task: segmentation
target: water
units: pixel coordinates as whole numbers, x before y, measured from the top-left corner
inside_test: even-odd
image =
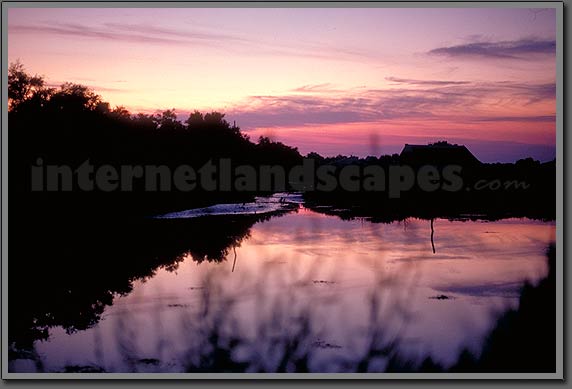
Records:
[[[209,216],[249,215],[270,214],[293,209],[299,204],[303,203],[302,195],[297,193],[277,193],[270,196],[262,197],[255,197],[254,201],[236,204],[217,204],[209,207],[197,208],[154,216],[158,219],[174,219],[195,218]]]
[[[50,327],[48,340],[34,342],[34,349],[44,371],[62,371],[66,369],[101,369],[108,372],[134,371],[143,372],[185,371],[201,353],[209,354],[208,335],[216,331],[224,342],[235,336],[241,339],[232,354],[232,360],[253,360],[258,368],[273,369],[281,362],[278,350],[286,338],[298,338],[310,357],[307,364],[311,371],[344,371],[345,362],[358,360],[374,339],[380,345],[392,344],[392,351],[404,359],[418,363],[428,356],[443,366],[449,366],[457,360],[461,351],[467,349],[478,355],[486,336],[503,312],[517,307],[521,287],[527,282],[534,284],[548,274],[545,251],[555,234],[555,223],[520,219],[506,219],[495,222],[435,219],[433,223],[434,237],[432,246],[430,220],[411,219],[384,224],[361,219],[347,220],[308,209],[301,205],[256,220],[238,239],[231,240],[218,261],[209,261],[208,254],[191,250],[182,253],[174,264],[159,267],[148,277],[133,279],[131,292],[116,296],[90,328],[69,333],[60,326]],[[39,366],[30,359],[20,356],[11,360],[10,371],[35,371]],[[215,227],[210,234],[223,233],[231,221],[223,216],[202,216],[197,222],[208,219]],[[370,366],[383,371],[386,362],[382,358]]]

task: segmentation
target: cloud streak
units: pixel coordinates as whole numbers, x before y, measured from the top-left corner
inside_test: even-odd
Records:
[[[340,91],[335,89],[331,83],[323,83],[321,84],[315,84],[305,85],[292,89],[293,92],[306,93],[314,93],[327,92]]]
[[[556,47],[556,40],[545,40],[534,38],[530,39],[525,39],[509,41],[487,42],[477,42],[437,48],[429,51],[428,54],[456,58],[496,59],[512,59],[527,60],[539,55],[554,55]]]
[[[115,41],[120,41],[134,43],[146,43],[180,45],[192,43],[209,44],[214,41],[233,40],[237,40],[238,38],[221,34],[198,33],[192,32],[182,32],[168,29],[149,26],[131,25],[106,24],[102,27],[88,26],[70,23],[60,23],[62,24],[42,25],[11,25],[9,29],[11,33],[29,33],[52,34],[76,38],[78,37],[100,39]]]
[[[364,122],[374,122],[403,119],[444,120],[481,122],[526,122],[549,123],[555,121],[555,116],[544,111],[531,112],[521,115],[516,114],[506,115],[494,113],[497,106],[504,104],[512,107],[514,112],[521,112],[532,104],[553,101],[555,97],[555,86],[551,84],[533,84],[510,82],[495,82],[483,83],[434,81],[427,84],[413,83],[417,88],[365,89],[357,89],[341,93],[327,93],[335,89],[329,84],[304,86],[294,89],[296,93],[278,96],[267,95],[251,96],[244,102],[228,110],[228,114],[233,116],[245,128],[291,126],[313,124],[330,124]],[[407,80],[406,87],[412,83]]]
[[[425,80],[407,79],[395,77],[386,77],[385,79],[394,83],[399,84],[417,85],[434,86],[458,85],[465,85],[471,83],[468,81],[456,81],[434,80]]]
[[[331,60],[362,60],[366,58],[377,58],[369,52],[352,48],[335,46],[314,42],[298,43],[294,45],[266,41],[258,39],[252,39],[238,35],[182,29],[173,29],[147,24],[131,24],[105,23],[98,26],[91,26],[71,23],[32,24],[13,24],[9,26],[9,34],[49,34],[73,38],[84,38],[127,43],[184,46],[193,46],[223,49],[227,52],[242,52],[295,57],[313,58]]]

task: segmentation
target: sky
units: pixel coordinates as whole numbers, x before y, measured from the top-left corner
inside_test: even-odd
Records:
[[[255,141],[261,134],[298,148],[304,154],[313,151],[329,156],[340,154],[361,156],[399,153],[405,144],[422,144],[442,140],[466,145],[482,162],[511,162],[529,156],[544,161],[555,158],[556,20],[555,9],[497,8],[420,9],[378,8],[285,8],[165,9],[9,8],[8,13],[8,62],[21,61],[30,73],[43,75],[50,86],[72,81],[89,86],[113,106],[123,106],[135,113],[175,109],[182,120],[193,110],[223,112]]]

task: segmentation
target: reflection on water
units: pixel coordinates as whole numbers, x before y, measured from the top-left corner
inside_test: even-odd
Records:
[[[193,220],[196,224],[209,218],[210,231],[188,225],[185,249],[169,256],[177,259],[172,265],[159,267],[146,277],[133,277],[129,290],[103,306],[101,315],[86,329],[71,332],[62,322],[49,325],[49,339],[34,341],[33,358],[20,355],[11,359],[10,371],[35,371],[39,366],[45,371],[206,371],[212,364],[212,356],[225,360],[229,370],[240,369],[241,361],[255,361],[249,371],[300,371],[299,366],[312,371],[345,371],[350,363],[359,363],[364,354],[384,356],[394,353],[417,364],[428,356],[443,366],[451,366],[465,347],[478,354],[485,337],[503,311],[517,308],[520,291],[525,281],[536,283],[548,273],[544,250],[554,238],[554,223],[519,219],[508,219],[491,222],[436,219],[432,221],[413,219],[385,224],[360,219],[345,220],[301,207],[295,211],[246,223],[238,239],[229,239],[226,228],[237,223],[219,215]],[[367,366],[369,370],[383,371],[388,360],[380,358]],[[222,242],[214,252],[204,239]]]

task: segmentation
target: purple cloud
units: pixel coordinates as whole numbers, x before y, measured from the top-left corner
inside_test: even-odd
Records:
[[[483,117],[479,117],[472,119],[472,121],[481,122],[524,122],[522,121],[531,122],[538,122],[540,123],[545,122],[549,123],[555,121],[556,119],[555,115],[539,115],[537,116],[499,116]]]
[[[362,89],[350,90],[345,93],[323,94],[323,90],[335,90],[329,85],[303,86],[294,90],[298,92],[306,91],[304,95],[296,94],[277,96],[251,96],[245,103],[227,111],[228,115],[239,122],[244,128],[292,126],[311,124],[330,124],[360,122],[372,122],[396,119],[425,119],[462,118],[473,121],[522,121],[549,122],[554,120],[554,116],[547,115],[513,116],[494,117],[481,115],[474,111],[474,107],[492,98],[508,100],[514,100],[516,104],[525,105],[555,98],[555,84],[532,84],[509,82],[471,83],[448,83],[444,81],[433,84],[427,84],[424,88]]]
[[[556,40],[545,40],[533,38],[531,39],[524,39],[512,41],[484,42],[478,42],[438,48],[429,51],[428,54],[452,57],[460,57],[490,59],[528,59],[532,56],[550,54],[554,55],[556,47]]]

